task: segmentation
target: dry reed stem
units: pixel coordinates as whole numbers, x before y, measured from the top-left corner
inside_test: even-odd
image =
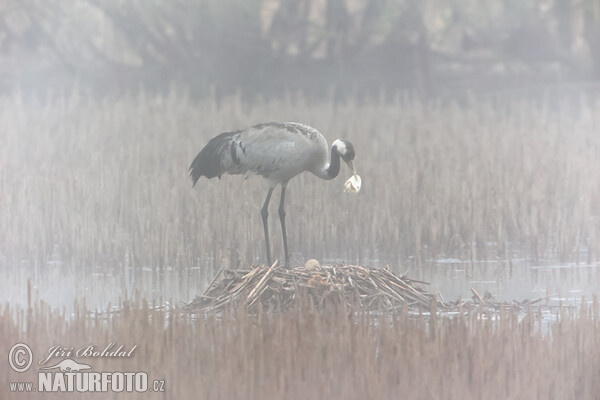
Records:
[[[500,399],[594,398],[600,389],[597,374],[600,356],[598,301],[594,299],[593,304],[578,311],[564,309],[557,312],[557,321],[549,322],[544,334],[534,308],[523,315],[514,310],[503,310],[493,319],[476,307],[451,318],[436,315],[434,302],[430,319],[412,316],[406,307],[399,313],[353,313],[343,306],[318,312],[299,307],[286,313],[267,316],[260,311],[252,315],[234,310],[194,320],[174,310],[163,310],[143,304],[120,304],[122,312],[106,318],[90,318],[80,305],[76,313],[68,317],[40,303],[34,303],[28,311],[4,308],[0,311],[0,348],[7,349],[15,343],[24,342],[31,346],[38,359],[51,345],[82,346],[92,343],[101,344],[113,341],[128,346],[139,345],[133,357],[121,359],[88,359],[95,371],[146,371],[152,379],[166,379],[166,393],[133,395],[126,398],[280,399],[329,398],[361,399],[370,398],[392,399],[399,398]],[[38,393],[12,394],[6,391],[9,381],[37,381],[37,367],[23,374],[12,373],[8,366],[0,376],[3,398],[26,399],[39,397]],[[81,393],[78,398],[96,398],[98,394]]]
[[[258,177],[246,181],[227,176],[222,182],[202,180],[194,191],[186,178],[189,162],[212,135],[269,120],[298,120],[319,128],[330,141],[339,136],[352,140],[357,150],[356,165],[365,185],[359,196],[343,195],[343,182],[348,171],[343,170],[341,179],[326,183],[306,173],[291,182],[288,209],[290,246],[297,254],[308,254],[323,259],[335,256],[357,264],[374,258],[403,268],[408,259],[416,265],[443,255],[471,261],[517,256],[590,262],[599,253],[600,197],[600,168],[599,103],[592,101],[546,105],[513,100],[506,105],[477,100],[461,106],[448,102],[423,101],[400,97],[390,104],[368,103],[309,103],[296,96],[283,101],[258,101],[249,106],[238,98],[194,100],[173,92],[170,96],[125,96],[115,101],[95,100],[76,95],[40,103],[11,96],[0,98],[0,123],[3,137],[0,155],[0,249],[3,261],[14,264],[26,259],[39,265],[58,260],[73,268],[121,270],[125,267],[179,268],[206,263],[209,277],[219,268],[252,263],[263,257],[262,230],[258,212],[267,188]],[[273,235],[273,253],[282,254],[281,242]]]
[[[413,309],[428,307],[434,296],[427,293],[408,278],[395,276],[387,270],[353,265],[324,265],[309,269],[302,267],[288,269],[277,267],[277,261],[270,267],[254,266],[249,271],[239,270],[234,271],[226,270],[222,279],[211,284],[203,294],[185,306],[185,311],[192,312],[221,311],[225,309],[238,308],[243,304],[247,305],[249,310],[255,310],[254,306],[258,304],[265,310],[276,310],[283,311],[308,301],[321,305],[332,301],[345,303],[348,307],[366,311],[380,309],[382,299],[387,310],[399,309],[406,303]]]

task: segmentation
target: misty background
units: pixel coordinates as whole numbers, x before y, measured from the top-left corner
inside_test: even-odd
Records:
[[[324,97],[340,99],[393,95],[402,89],[426,97],[455,96],[471,91],[489,94],[512,93],[540,95],[546,89],[597,91],[600,74],[600,2],[589,0],[193,0],[152,1],[92,0],[7,0],[0,5],[0,93],[15,92],[41,96],[79,91],[102,95],[118,95],[140,91],[163,92],[175,89],[184,90],[192,97],[238,94],[251,99],[257,96],[277,97],[290,92],[299,92],[310,98]]]
[[[288,233],[293,261],[301,266],[307,259],[391,267],[391,271],[427,281],[449,299],[471,296],[471,288],[505,299],[531,299],[552,294],[556,302],[576,302],[583,293],[591,297],[600,285],[600,134],[600,2],[581,0],[171,0],[16,0],[0,2],[0,278],[5,284],[0,299],[26,305],[29,280],[39,297],[61,307],[81,298],[101,308],[137,293],[154,301],[188,301],[203,291],[221,268],[236,268],[264,262],[264,235],[259,213],[267,188],[261,178],[224,177],[223,182],[204,180],[193,189],[188,178],[188,165],[207,142],[217,134],[268,121],[300,121],[321,130],[331,143],[337,136],[350,140],[357,150],[356,165],[364,184],[359,196],[343,195],[343,171],[335,182],[326,182],[304,173],[289,186]],[[273,207],[270,220],[273,254],[282,254],[279,224]]]

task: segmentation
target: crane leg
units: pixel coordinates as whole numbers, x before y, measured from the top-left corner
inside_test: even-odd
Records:
[[[287,185],[287,182],[283,182],[281,185],[281,192],[280,203],[278,212],[279,214],[282,232],[284,249],[285,257],[285,265],[287,268],[291,268],[289,261],[289,257],[287,239],[285,221],[285,215],[286,215],[284,207],[285,197],[285,193]]]
[[[268,230],[268,207],[273,190],[273,187],[270,187],[265,201],[263,206],[261,210],[261,213],[263,224],[265,236],[266,248],[268,265],[272,265],[269,237]]]

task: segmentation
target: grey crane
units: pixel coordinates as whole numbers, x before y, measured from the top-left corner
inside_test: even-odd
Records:
[[[195,158],[189,167],[189,174],[194,186],[202,175],[208,178],[219,177],[224,173],[233,174],[260,175],[268,180],[269,188],[261,212],[265,237],[267,258],[269,265],[272,261],[268,230],[268,207],[274,187],[281,183],[281,194],[279,208],[279,214],[282,232],[286,267],[290,267],[285,221],[285,194],[287,185],[290,179],[306,170],[323,179],[330,180],[338,175],[340,168],[340,158],[345,161],[354,174],[356,174],[353,164],[355,153],[353,145],[348,140],[336,139],[329,150],[326,140],[322,134],[314,128],[300,123],[292,122],[280,123],[272,122],[260,124],[236,131],[223,133],[211,139]]]

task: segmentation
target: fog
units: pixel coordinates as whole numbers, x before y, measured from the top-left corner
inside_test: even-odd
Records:
[[[429,281],[448,297],[468,296],[472,284],[503,298],[530,298],[544,294],[562,299],[567,292],[592,294],[594,281],[578,272],[565,276],[564,266],[584,262],[595,273],[598,188],[597,167],[598,141],[594,133],[600,73],[600,3],[565,0],[545,1],[230,0],[176,1],[61,1],[22,0],[5,2],[0,10],[0,93],[4,102],[5,143],[2,160],[4,204],[2,258],[10,288],[4,298],[26,300],[24,285],[31,276],[44,299],[64,306],[84,294],[99,308],[139,289],[155,301],[171,297],[185,302],[203,289],[217,269],[263,262],[262,233],[255,213],[264,195],[263,182],[252,180],[230,192],[231,182],[199,184],[194,193],[184,175],[188,164],[208,139],[220,132],[272,120],[297,120],[317,126],[332,141],[335,135],[345,135],[357,144],[357,167],[366,173],[364,193],[355,200],[342,199],[334,188],[302,178],[291,203],[291,246],[298,264],[313,256],[322,260],[386,265]],[[312,212],[323,217],[320,222],[298,223]],[[58,283],[67,275],[72,280],[67,291]],[[236,198],[248,198],[242,213]],[[305,206],[321,201],[320,212]],[[540,203],[539,190],[546,190],[545,203]],[[344,223],[335,220],[341,206]],[[211,234],[197,228],[211,226]]]
[[[338,187],[300,177],[290,200],[291,249],[298,265],[312,257],[325,261],[385,265],[428,281],[447,298],[469,296],[472,285],[503,299],[545,297],[560,300],[593,293],[597,275],[598,138],[595,134],[600,68],[600,5],[594,2],[556,1],[357,1],[331,0],[77,1],[6,1],[0,10],[0,93],[3,102],[2,199],[2,262],[9,288],[2,299],[26,303],[25,285],[29,278],[42,299],[64,306],[83,296],[100,308],[139,291],[149,299],[187,301],[204,288],[218,269],[264,262],[262,233],[257,211],[265,192],[259,177],[242,183],[202,181],[193,192],[184,174],[194,155],[216,134],[271,120],[297,120],[320,128],[331,142],[337,134],[357,144],[357,164],[366,183],[362,194],[354,199],[340,198]],[[281,250],[277,234],[273,235],[275,253]],[[588,270],[564,269],[584,263]],[[318,218],[306,223],[307,214]]]
[[[369,97],[392,96],[401,91],[427,97],[457,97],[472,92],[498,96],[554,96],[558,93],[597,93],[600,74],[600,4],[592,1],[556,0],[501,1],[415,0],[192,0],[152,1],[85,0],[79,1],[7,0],[0,8],[0,92],[40,96],[77,91],[101,96],[140,92],[165,93],[176,88],[198,99],[211,94],[222,96],[240,93],[246,98],[279,97],[291,92],[299,92],[313,99],[323,98],[339,100]]]
[[[39,398],[37,391],[61,390],[59,376],[85,378],[105,392],[124,370],[154,381],[145,398],[273,399],[338,398],[472,398],[597,398],[600,318],[600,1],[572,0],[7,0],[0,2],[0,354],[0,399],[29,382],[30,390],[18,399]],[[266,215],[261,209],[273,190],[261,176],[228,176],[226,171],[274,174],[286,186],[289,172],[303,169],[285,188],[285,213],[277,186]],[[82,357],[68,350],[92,345],[99,349],[136,349],[132,357]],[[39,360],[56,346],[64,346],[56,358],[75,357],[68,372],[55,360],[40,370]],[[352,163],[363,182],[359,193],[344,193],[344,182],[354,174]],[[279,266],[289,257],[291,271]]]

